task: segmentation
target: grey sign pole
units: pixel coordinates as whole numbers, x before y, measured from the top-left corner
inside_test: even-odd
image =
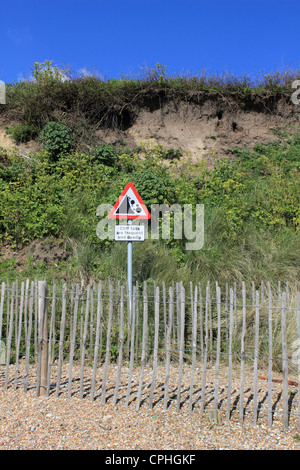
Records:
[[[132,296],[132,259],[133,243],[132,241],[128,241],[127,250],[127,269],[128,285],[129,305],[129,313],[130,323],[131,325],[132,315],[132,305],[133,301]],[[132,220],[128,218],[128,225],[132,225]]]

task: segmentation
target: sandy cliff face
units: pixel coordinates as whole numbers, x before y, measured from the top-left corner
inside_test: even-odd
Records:
[[[276,138],[276,129],[300,130],[300,106],[293,103],[290,96],[286,95],[230,94],[225,95],[219,92],[200,92],[181,95],[170,91],[161,90],[154,93],[138,97],[135,102],[131,102],[124,106],[121,113],[117,111],[117,125],[112,126],[98,127],[91,124],[91,133],[95,133],[95,143],[117,144],[121,142],[133,148],[143,142],[154,144],[160,144],[167,149],[179,149],[190,158],[194,160],[205,158],[211,165],[218,158],[231,153],[232,147],[252,147],[256,142],[267,143]],[[10,127],[12,124],[3,113],[0,117],[0,147],[9,148],[15,147],[14,142],[5,130],[5,126]],[[19,146],[20,150],[24,152],[37,151],[41,145],[33,141]],[[72,127],[76,126],[76,119],[70,115]]]
[[[277,138],[274,131],[288,128],[292,131],[300,128],[300,106],[293,104],[289,97],[273,98],[253,96],[225,96],[218,93],[214,95],[207,96],[203,95],[194,96],[189,100],[170,100],[161,102],[159,106],[145,106],[140,108],[135,117],[125,130],[115,130],[107,129],[98,131],[98,137],[107,143],[115,143],[119,140],[123,140],[133,147],[143,142],[159,143],[166,148],[180,149],[188,154],[194,159],[220,157],[226,155],[234,147],[247,147],[252,146],[257,142],[266,143]]]

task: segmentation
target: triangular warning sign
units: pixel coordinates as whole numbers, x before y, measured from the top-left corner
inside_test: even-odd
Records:
[[[108,216],[109,218],[124,219],[150,219],[151,216],[148,210],[142,200],[136,189],[132,183],[128,183],[126,187],[118,199],[112,210],[110,212]]]

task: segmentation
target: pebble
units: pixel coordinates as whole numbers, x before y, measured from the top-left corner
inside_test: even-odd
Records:
[[[105,415],[102,419],[104,420],[102,421],[106,421],[105,422],[113,418],[113,416],[111,415]]]
[[[51,394],[48,399],[36,396],[34,388],[26,393],[22,388],[6,390],[0,387],[0,450],[5,449],[16,450],[20,449],[29,450],[92,450],[96,449],[125,450],[133,449],[138,450],[224,450],[300,450],[300,434],[296,408],[291,418],[289,427],[285,432],[282,427],[282,416],[278,413],[270,430],[266,424],[266,416],[261,415],[257,426],[253,426],[253,416],[250,412],[246,414],[244,424],[239,423],[238,410],[232,413],[232,417],[228,423],[222,410],[220,423],[212,423],[209,417],[208,408],[202,415],[196,406],[192,413],[187,412],[188,401],[178,413],[174,400],[164,413],[163,408],[163,400],[158,401],[153,409],[149,409],[149,403],[146,398],[139,411],[135,411],[136,402],[133,398],[127,409],[124,398],[114,407],[110,398],[105,406],[100,406],[99,396],[92,402],[87,398],[81,399],[76,395],[69,398],[63,391],[58,399]],[[157,382],[159,383],[159,368],[157,369]],[[137,371],[136,384],[139,379],[139,371]]]

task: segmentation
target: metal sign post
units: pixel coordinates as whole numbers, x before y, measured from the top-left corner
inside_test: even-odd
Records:
[[[132,259],[133,247],[133,243],[132,241],[128,241],[127,248],[127,273],[128,285],[129,305],[129,313],[130,323],[131,325],[132,315],[132,306],[133,302],[132,293]],[[128,218],[128,225],[132,225],[132,220]]]
[[[109,218],[122,219],[127,219],[127,225],[115,225],[115,241],[127,241],[127,278],[128,286],[129,308],[130,325],[132,317],[133,297],[132,298],[133,290],[132,282],[133,276],[132,262],[133,248],[133,241],[144,241],[144,225],[132,225],[132,219],[150,219],[150,214],[137,191],[132,183],[128,183],[126,187],[118,199],[108,216]]]

